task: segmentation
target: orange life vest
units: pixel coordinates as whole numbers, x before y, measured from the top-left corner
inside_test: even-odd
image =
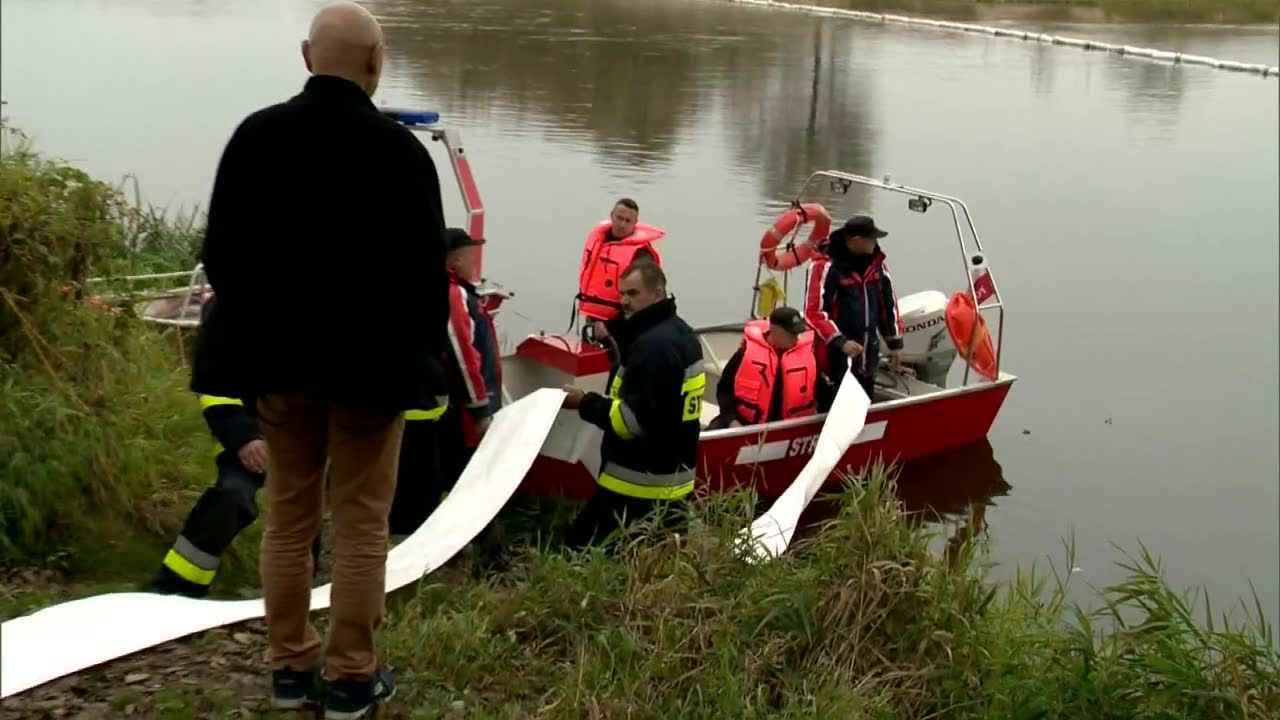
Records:
[[[648,251],[656,263],[661,264],[661,259],[653,244],[662,239],[665,234],[663,230],[644,223],[637,223],[632,234],[625,239],[613,241],[608,240],[611,222],[607,220],[598,224],[587,237],[580,269],[579,292],[579,312],[590,320],[609,321],[621,313],[620,276],[641,249]]]
[[[741,364],[737,371],[734,384],[737,418],[745,424],[756,424],[768,421],[774,394],[774,386],[778,373],[778,363],[781,359],[783,382],[781,419],[787,419],[816,414],[815,383],[817,378],[816,359],[813,350],[813,331],[807,331],[799,335],[797,345],[780,355],[768,342],[764,334],[769,328],[768,320],[756,320],[747,324],[744,330],[745,348]]]

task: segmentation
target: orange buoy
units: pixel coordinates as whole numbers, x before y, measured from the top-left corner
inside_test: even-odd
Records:
[[[973,299],[966,290],[954,294],[948,304],[945,317],[948,330],[953,342],[959,353],[979,375],[994,381],[998,377],[994,347],[984,319],[978,311]]]
[[[782,213],[762,236],[759,255],[760,263],[771,269],[786,271],[796,268],[811,258],[817,245],[828,237],[832,222],[829,214],[820,203],[808,203],[801,205],[794,205]],[[797,227],[810,222],[814,225],[806,242],[798,245],[790,243],[779,255],[778,248],[782,238],[794,231]]]
[[[112,315],[120,315],[122,311],[120,307],[110,304],[97,296],[89,295],[82,298],[88,306]],[[64,283],[57,288],[59,294],[65,297],[72,295],[75,291],[74,285]]]

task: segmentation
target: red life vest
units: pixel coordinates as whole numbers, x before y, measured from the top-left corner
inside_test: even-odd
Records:
[[[816,414],[815,385],[817,378],[816,359],[813,349],[813,331],[807,331],[798,336],[797,345],[780,355],[767,341],[764,334],[769,328],[768,320],[756,320],[747,324],[744,330],[745,346],[743,358],[735,376],[734,389],[737,418],[745,424],[755,424],[768,422],[774,394],[774,384],[778,375],[778,363],[781,359],[783,382],[781,419],[787,419]]]
[[[662,230],[644,223],[636,223],[633,233],[625,239],[614,241],[608,240],[611,222],[607,220],[598,224],[587,237],[580,269],[579,292],[579,312],[590,320],[609,321],[621,313],[620,276],[641,249],[648,251],[660,267],[661,259],[653,244],[662,239],[665,234]]]

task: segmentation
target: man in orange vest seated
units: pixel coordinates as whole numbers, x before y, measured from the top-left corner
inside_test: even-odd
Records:
[[[783,306],[773,310],[768,319],[749,322],[744,329],[744,342],[726,364],[717,386],[717,398],[721,412],[708,426],[709,430],[738,427],[816,414],[815,386],[818,378],[813,343],[814,335],[797,309]]]
[[[580,268],[578,310],[593,329],[596,339],[609,336],[605,324],[621,316],[620,275],[634,260],[647,255],[661,268],[661,258],[653,245],[664,237],[664,231],[648,224],[638,222],[638,204],[630,198],[622,198],[616,202],[608,219],[597,224],[587,237]]]

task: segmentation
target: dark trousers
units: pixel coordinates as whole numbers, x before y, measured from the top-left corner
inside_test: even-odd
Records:
[[[475,453],[476,448],[465,445],[462,412],[466,412],[456,404],[451,404],[450,408],[441,419],[440,424],[439,436],[442,449],[440,455],[441,479],[442,492],[451,491]]]
[[[818,399],[820,410],[828,411],[844,378],[851,359],[843,353],[827,349],[826,374],[831,383],[820,383],[818,387]],[[874,382],[878,365],[878,347],[873,345],[864,349],[866,372],[859,369],[864,366],[861,357],[852,359],[854,376],[867,394],[869,398],[873,398]],[[827,398],[822,397],[829,392]]]
[[[657,530],[674,531],[684,526],[687,519],[687,501],[683,499],[674,501],[658,501],[628,497],[597,486],[594,493],[571,525],[568,531],[567,543],[571,548],[580,549],[603,541],[616,530],[623,529],[643,519],[656,519]]]
[[[734,418],[731,413],[723,412],[709,422],[706,428],[708,431],[728,428]]]
[[[199,498],[188,515],[174,544],[163,559],[161,568],[152,581],[152,589],[160,592],[199,597],[206,595],[220,564],[221,557],[240,533],[258,518],[257,495],[264,485],[265,475],[253,472],[244,467],[235,453],[223,452],[216,458],[217,480]],[[318,534],[311,545],[314,564],[319,565],[320,539]]]
[[[445,480],[445,461],[442,455],[444,429],[448,414],[437,420],[415,420],[405,422],[403,438],[400,445],[399,462],[395,492],[388,521],[390,536],[408,535],[414,532],[438,506],[443,496],[453,485]],[[455,454],[451,446],[445,455]]]

